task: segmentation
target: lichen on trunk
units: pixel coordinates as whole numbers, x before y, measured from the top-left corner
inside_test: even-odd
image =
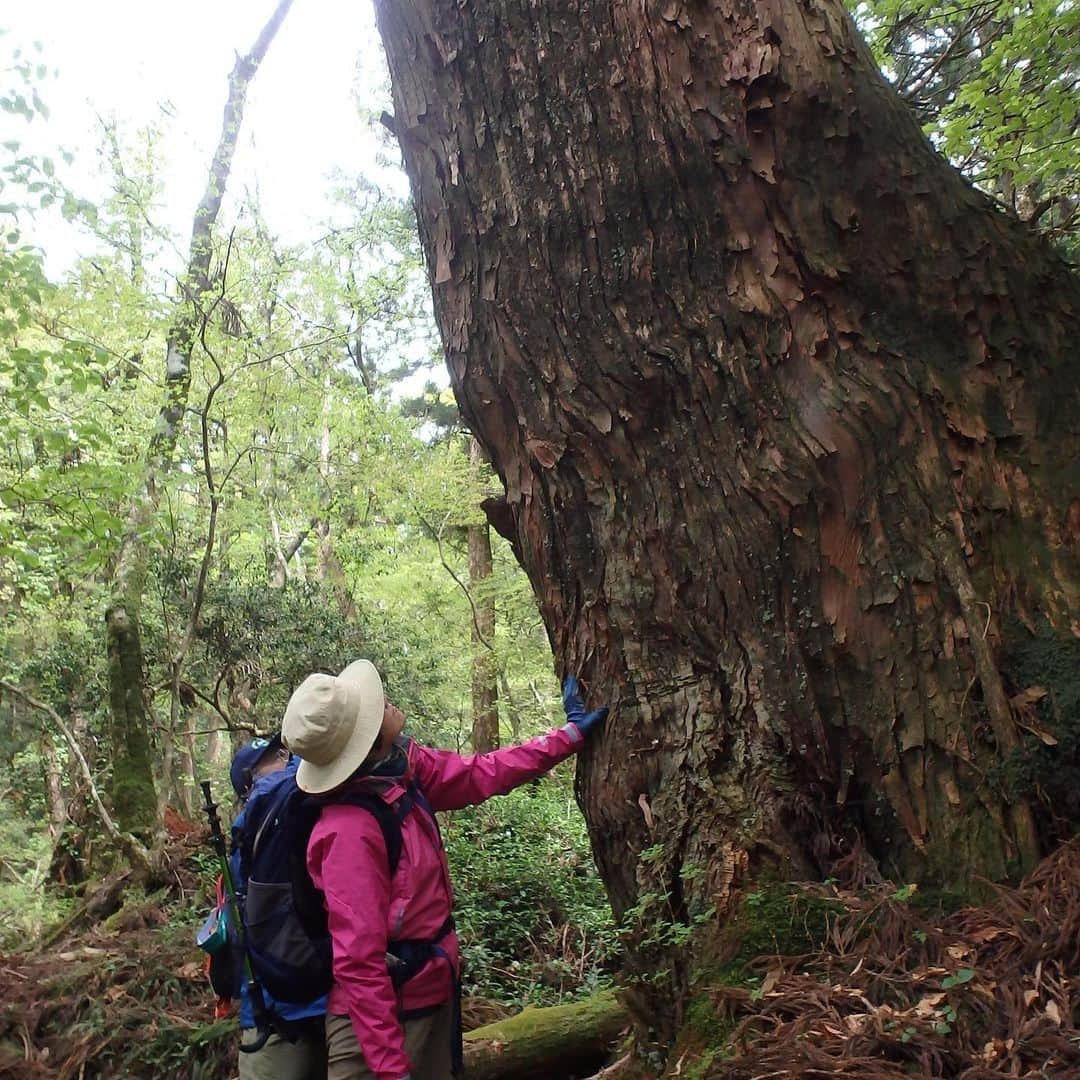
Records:
[[[184,427],[192,380],[192,363],[200,331],[209,317],[206,302],[211,289],[210,265],[213,255],[213,234],[225,193],[243,118],[248,88],[293,1],[279,0],[248,53],[238,54],[229,78],[221,129],[203,193],[194,215],[187,264],[179,282],[180,300],[165,338],[164,387],[157,420],[126,512],[110,598],[105,614],[106,650],[108,659],[113,809],[121,832],[149,836],[158,817],[150,749],[150,712],[140,629],[141,606],[150,552],[150,535],[162,488],[173,469],[173,458]],[[175,692],[184,656],[171,656]],[[172,781],[167,767],[163,793],[168,793]]]

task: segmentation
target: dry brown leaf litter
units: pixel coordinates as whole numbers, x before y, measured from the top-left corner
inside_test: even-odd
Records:
[[[1080,1030],[1076,1029],[1080,999],[1080,837],[1062,846],[1015,890],[1000,890],[994,903],[957,912],[933,923],[896,898],[896,889],[881,887],[868,897],[819,886],[809,891],[840,900],[848,910],[831,925],[828,950],[812,956],[761,961],[763,980],[757,991],[719,987],[710,992],[720,1014],[734,1025],[727,1049],[734,1054],[710,1067],[709,1076],[731,1080],[819,1080],[847,1077],[874,1080],[916,1076],[982,1080],[1009,1078],[1080,1078]]]

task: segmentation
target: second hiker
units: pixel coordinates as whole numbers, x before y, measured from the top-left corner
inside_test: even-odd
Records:
[[[301,760],[296,779],[301,790],[317,795],[362,787],[390,810],[395,826],[388,826],[386,811],[332,802],[324,807],[307,844],[307,867],[324,896],[333,948],[333,984],[327,1005],[328,1080],[447,1080],[460,1071],[459,953],[451,916],[452,891],[446,857],[433,811],[458,809],[506,792],[543,774],[580,749],[589,730],[603,722],[607,708],[586,712],[573,676],[563,685],[567,725],[520,745],[481,755],[465,755],[424,747],[402,736],[405,715],[385,698],[379,673],[369,661],[357,660],[338,675],[312,674],[293,693],[284,717],[283,741]],[[401,850],[388,852],[398,830]]]
[[[256,739],[242,747],[235,756],[230,769],[230,780],[243,808],[232,825],[233,852],[230,860],[234,882],[241,895],[247,892],[250,858],[255,836],[276,804],[280,792],[296,773],[299,764],[282,745],[280,737]],[[277,1001],[263,990],[264,1002],[289,1026],[290,1039],[274,1033],[260,1050],[239,1055],[239,1080],[326,1080],[324,1026],[326,996],[298,1004]],[[251,1045],[259,1036],[248,984],[245,977],[240,986],[240,1023],[242,1042]]]

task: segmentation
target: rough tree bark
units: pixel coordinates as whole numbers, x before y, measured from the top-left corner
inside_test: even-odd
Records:
[[[495,618],[495,602],[490,586],[492,571],[492,554],[488,522],[467,526],[467,540],[470,600],[473,609],[472,644],[472,721],[471,744],[474,753],[485,753],[499,748],[498,679],[498,665],[494,650]],[[470,442],[470,462],[475,470],[485,460],[479,444],[474,437]]]
[[[225,192],[245,108],[247,89],[293,1],[280,0],[249,53],[237,57],[230,79],[221,132],[202,198],[194,216],[188,262],[180,287],[181,305],[167,336],[164,399],[144,464],[144,476],[129,508],[105,618],[109,681],[109,735],[112,776],[110,795],[119,830],[150,836],[158,817],[151,758],[145,665],[139,622],[148,561],[148,536],[158,504],[161,481],[169,470],[183,424],[192,379],[192,358],[202,321],[207,315],[203,302],[210,289],[212,235]]]
[[[1002,214],[932,151],[836,0],[693,3],[676,0],[475,0],[383,0],[376,6],[393,80],[396,126],[413,189],[441,333],[459,406],[505,484],[510,536],[538,595],[559,668],[583,674],[590,699],[615,706],[602,737],[582,754],[578,784],[597,859],[617,915],[661,898],[664,917],[689,924],[715,906],[722,917],[738,884],[772,871],[786,878],[814,877],[858,856],[865,872],[956,887],[1031,865],[1040,845],[1031,805],[1000,783],[1001,767],[1021,742],[1000,664],[1005,616],[1077,635],[1080,423],[1074,343],[1080,330],[1080,289],[1064,265],[1019,222]],[[680,1022],[690,972],[709,960],[703,933],[648,993],[649,1019],[662,1043]],[[656,968],[640,947],[630,960]]]

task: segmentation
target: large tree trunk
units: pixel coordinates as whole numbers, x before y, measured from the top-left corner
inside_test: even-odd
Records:
[[[583,674],[590,700],[615,706],[604,732],[581,757],[580,790],[601,871],[618,915],[648,900],[665,918],[690,924],[714,904],[722,915],[738,883],[771,871],[787,877],[818,876],[854,851],[893,878],[964,887],[978,874],[996,880],[1034,861],[1040,844],[1030,803],[1002,786],[1003,766],[1021,743],[1000,664],[1007,616],[1077,635],[1080,426],[1074,344],[1080,332],[1080,289],[1063,264],[1019,222],[999,212],[932,151],[835,0],[684,3],[677,0],[475,0],[382,0],[377,9],[392,72],[397,128],[414,193],[441,332],[461,410],[504,480],[516,547],[538,595],[560,669]],[[688,973],[704,959],[692,948],[673,950],[670,982],[654,979],[650,1018],[661,1040],[679,1023]]]

